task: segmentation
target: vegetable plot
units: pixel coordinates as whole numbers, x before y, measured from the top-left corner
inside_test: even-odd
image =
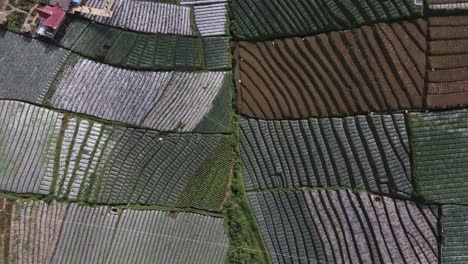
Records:
[[[257,221],[270,252],[273,263],[437,263],[439,254],[437,241],[438,229],[437,223],[439,215],[436,207],[421,205],[411,201],[393,199],[388,197],[372,195],[367,193],[355,193],[348,191],[327,191],[310,190],[293,192],[270,192],[250,193],[248,196],[256,216]]]
[[[410,109],[421,109],[423,105],[426,39],[425,35],[426,24],[423,19],[407,21],[375,24],[347,31],[343,31],[302,38],[294,38],[255,43],[240,41],[235,52],[235,70],[238,98],[238,110],[242,114],[250,117],[268,119],[291,119],[351,115],[361,113],[396,111]]]
[[[0,99],[13,99],[22,100],[34,103],[41,103],[52,81],[70,52],[52,45],[5,31],[0,28],[0,56],[1,60],[0,67]]]
[[[22,193],[52,194],[56,196],[93,203],[159,205],[177,207],[193,207],[219,211],[227,188],[231,159],[230,136],[214,134],[189,134],[163,133],[149,130],[110,125],[79,116],[59,114],[53,111],[18,102],[9,102],[1,101],[1,109],[12,109],[0,112],[5,116],[0,121],[3,137],[0,145],[3,157],[0,161],[1,190]],[[201,197],[194,196],[190,184],[206,187],[207,192]]]
[[[349,187],[380,193],[410,197],[412,193],[412,181],[408,138],[403,114],[395,115],[376,115],[336,118],[309,119],[296,121],[290,120],[270,121],[247,119],[241,119],[241,156],[244,164],[243,174],[247,191],[275,188],[328,187],[332,186]]]
[[[191,20],[191,8],[172,4],[160,3],[150,1],[138,0],[115,0],[114,5],[112,9],[113,13],[112,17],[108,18],[103,16],[85,15],[84,16],[96,22],[110,26],[136,31],[148,33],[158,33],[184,35],[193,35]],[[90,0],[86,2],[86,6],[97,8],[103,8],[106,4],[107,0]]]
[[[9,226],[0,231],[9,234],[5,242],[9,243],[9,247],[1,247],[0,256],[5,256],[6,263],[149,263],[223,263],[229,246],[227,237],[224,233],[224,219],[190,213],[147,210],[143,211],[105,207],[93,207],[54,202],[48,204],[42,201],[18,200],[13,203],[8,201],[13,208]],[[1,211],[0,218],[10,216]]]
[[[414,156],[414,171],[417,193],[426,200],[444,203],[459,203],[468,204],[468,110],[464,110],[426,113],[410,113],[410,119],[411,137]]]
[[[89,115],[105,119],[167,131],[196,131],[197,126],[211,110],[218,111],[222,118],[207,121],[214,123],[212,132],[225,132],[229,130],[230,107],[214,106],[214,99],[220,94],[230,99],[230,95],[223,92],[224,89],[229,90],[229,75],[225,72],[148,72],[123,69],[81,58],[64,69],[63,77],[56,87],[50,102],[53,107]]]
[[[58,43],[60,45],[84,56],[110,64],[138,69],[159,70],[195,70],[204,68],[203,47],[203,43],[200,37],[192,37],[175,35],[147,34],[126,31],[119,29],[93,23],[84,20],[76,19],[68,26],[65,34]]]
[[[237,0],[232,2],[231,9],[233,19],[232,23],[233,27],[234,36],[239,39],[254,40],[264,40],[283,37],[313,35],[317,33],[347,29],[366,24],[422,16],[422,2],[411,0],[391,0],[387,1],[373,0],[365,1],[343,0],[328,0],[324,1],[300,0],[293,1],[287,0]]]

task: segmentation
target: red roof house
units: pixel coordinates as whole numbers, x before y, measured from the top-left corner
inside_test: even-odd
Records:
[[[37,8],[36,11],[38,13],[38,17],[41,21],[43,26],[48,27],[55,30],[60,26],[63,21],[65,17],[66,13],[60,6],[61,5],[57,5],[55,6],[46,6],[43,8]]]

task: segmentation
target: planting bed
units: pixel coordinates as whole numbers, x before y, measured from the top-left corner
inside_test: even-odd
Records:
[[[147,34],[126,31],[119,29],[93,23],[85,20],[75,19],[67,28],[65,33],[58,43],[59,45],[76,52],[84,56],[110,64],[128,67],[137,69],[160,70],[171,70],[175,69],[188,70],[204,69],[203,46],[202,38],[173,35]]]
[[[64,70],[63,77],[58,84],[50,102],[53,107],[94,116],[105,119],[167,131],[196,131],[197,126],[211,110],[218,112],[219,118],[206,121],[213,124],[211,132],[225,132],[229,131],[230,111],[230,105],[218,105],[214,102],[218,95],[227,97],[226,100],[230,101],[229,93],[226,94],[223,90],[229,90],[229,80],[230,75],[225,72],[147,72],[122,69],[81,58],[67,66]]]
[[[422,19],[408,21],[376,24],[351,30],[303,38],[295,38],[253,43],[240,41],[235,52],[236,79],[238,98],[238,109],[241,114],[251,117],[269,119],[291,119],[348,115],[359,113],[394,111],[409,109],[420,109],[423,104],[426,40],[425,36],[426,24]]]
[[[445,205],[442,210],[443,214],[442,230],[444,235],[444,241],[442,249],[442,259],[443,263],[463,263],[468,262],[468,225],[467,221],[468,215],[468,207],[459,206],[453,205]]]
[[[205,57],[205,62],[207,70],[216,70],[231,69],[231,62],[230,47],[231,43],[230,42],[230,38],[226,37],[205,37],[203,38]]]
[[[468,16],[464,15],[456,16],[430,17],[428,21],[429,34],[428,67],[427,71],[428,87],[427,105],[432,108],[441,108],[465,106],[468,105]]]
[[[227,35],[228,32],[226,27],[227,15],[227,2],[216,3],[200,5],[194,5],[194,12],[196,24],[201,36],[205,37],[212,36],[222,36]]]
[[[343,0],[312,1],[308,0],[299,0],[295,1],[285,0],[237,0],[231,2],[231,9],[233,20],[233,32],[235,37],[239,39],[258,40],[263,40],[284,37],[308,35],[312,35],[318,33],[346,29],[362,25],[383,21],[389,21],[420,16],[422,13],[422,1],[408,0],[393,0],[389,1],[373,0],[365,1]]]
[[[412,193],[412,181],[408,138],[403,114],[395,115],[376,115],[336,118],[311,119],[296,121],[287,120],[269,121],[249,119],[241,119],[241,157],[244,164],[243,173],[247,191],[253,190],[275,188],[326,187],[332,186],[349,187],[375,192],[409,197]]]
[[[163,263],[223,263],[225,258],[228,246],[228,241],[224,232],[223,219],[189,213],[180,213],[161,211],[143,211],[105,207],[93,207],[53,202],[48,204],[41,201],[17,200],[13,206],[13,215],[8,228],[1,231],[9,233],[9,246],[6,257],[7,263]]]
[[[414,156],[414,171],[416,190],[420,196],[427,200],[443,203],[459,203],[468,204],[468,110],[460,110],[456,111],[425,113],[411,113],[410,118],[411,138]]]
[[[19,200],[14,203],[10,222],[10,226],[6,227],[9,234],[9,247],[7,253],[6,263],[52,263],[55,250],[59,243],[60,234],[68,205],[62,203],[52,202],[48,204],[42,201],[35,201]]]
[[[1,60],[0,65],[0,99],[14,99],[37,103],[42,101],[49,86],[53,80],[60,67],[70,52],[58,47],[12,33],[0,29],[0,56]]]
[[[436,207],[420,205],[411,201],[400,200],[366,193],[353,193],[349,191],[312,191],[253,193],[248,194],[249,198],[262,233],[271,255],[273,263],[437,263],[439,254],[437,241],[438,231],[437,223],[439,215]]]
[[[84,16],[96,22],[114,27],[117,27],[133,31],[137,31],[149,33],[159,33],[183,35],[193,35],[192,25],[191,20],[191,8],[172,4],[141,0],[115,0],[112,10],[114,14],[110,18],[99,16],[90,15],[88,14]],[[106,4],[107,0],[87,0],[86,6],[97,8],[104,8]]]
[[[1,190],[22,193],[53,194],[60,197],[109,204],[137,204],[193,207],[220,210],[230,173],[231,151],[230,147],[231,137],[222,135],[162,133],[154,131],[115,126],[87,119],[80,116],[64,115],[52,111],[22,103],[1,101],[1,109],[12,109],[2,112],[6,118],[0,119],[2,132],[7,137],[2,140],[1,178]],[[189,185],[205,186],[206,190],[202,198],[193,194],[193,187]]]
[[[62,114],[28,104],[11,101],[0,101],[0,190],[22,193],[28,193],[47,194],[52,180],[52,169],[54,158],[54,152],[60,132],[63,116]]]

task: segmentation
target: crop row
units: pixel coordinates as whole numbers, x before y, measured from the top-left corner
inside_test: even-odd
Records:
[[[33,102],[42,102],[52,81],[70,52],[65,50],[42,42],[17,35],[0,29],[0,56],[1,60],[0,67],[0,98],[9,99],[15,99]]]
[[[442,230],[444,237],[442,252],[443,257],[442,259],[442,263],[452,264],[468,262],[468,221],[467,223],[468,215],[468,207],[452,205],[447,205],[442,207],[443,211]]]
[[[199,5],[194,6],[194,12],[196,24],[199,32],[202,37],[213,36],[222,36],[227,35],[226,20],[227,22],[227,3],[215,3],[217,4]]]
[[[6,31],[0,42],[1,53],[5,62],[0,68],[0,75],[6,79],[0,88],[0,98],[27,101],[33,103],[46,104],[53,107],[85,114],[114,121],[125,122],[133,125],[168,131],[228,132],[231,112],[230,77],[229,72],[187,72],[173,71],[159,72],[141,71],[119,68],[87,59],[52,45],[22,37]],[[209,56],[214,65],[225,68],[229,60],[229,54],[224,54],[221,58],[215,54],[223,54],[220,50],[215,49]],[[211,47],[220,45],[229,50],[229,41],[217,37],[208,39],[207,51],[212,51]],[[4,50],[9,52],[4,54]]]
[[[364,189],[375,192],[409,197],[413,193],[408,138],[403,114],[396,115],[376,115],[336,118],[311,119],[296,121],[287,120],[275,121],[270,121],[247,119],[241,119],[241,155],[244,165],[244,170],[243,174],[247,191],[254,190],[276,188],[286,188],[342,186]]]
[[[194,207],[219,211],[226,191],[230,170],[231,154],[229,136],[210,134],[192,134],[162,133],[154,131],[110,125],[73,115],[65,114],[19,102],[0,101],[0,129],[2,137],[0,143],[0,188],[4,191],[23,193],[51,194],[69,199],[108,204],[137,204]],[[201,185],[208,189],[205,196],[201,198],[193,195],[193,187],[188,184]]]
[[[373,0],[365,1],[343,0],[322,0],[318,1],[302,0],[295,1],[283,0],[237,0],[232,2],[231,9],[233,19],[232,23],[234,36],[239,39],[254,40],[262,40],[293,36],[310,35],[323,32],[346,29],[366,24],[422,16],[422,1],[408,0],[395,0],[387,1]]]
[[[410,118],[411,136],[414,149],[414,169],[417,192],[423,197],[428,200],[444,203],[451,203],[468,204],[468,109],[456,111],[427,113],[411,113]]]
[[[0,213],[0,217],[6,218],[7,226],[0,231],[5,234],[1,242],[10,246],[0,248],[0,255],[6,263],[156,263],[223,263],[228,247],[228,241],[224,232],[223,219],[189,213],[179,213],[160,211],[142,211],[127,209],[122,210],[108,207],[92,207],[54,202],[48,203],[37,201],[18,200],[13,203],[4,199],[3,204],[8,203],[10,207]]]
[[[430,17],[428,20],[429,35],[428,36],[428,44],[427,87],[428,91],[427,102],[428,107],[435,108],[456,107],[460,105],[468,105],[468,16],[464,15],[458,16]]]
[[[244,165],[243,172],[246,189],[250,191],[279,188],[326,187],[350,187],[393,196],[416,197],[437,203],[468,204],[468,110],[435,112],[412,112],[408,114],[355,116],[356,117],[273,121],[241,119],[241,154]]]
[[[434,16],[423,19],[386,23],[380,23],[349,30],[301,38],[292,38],[256,43],[242,41],[238,42],[235,54],[235,72],[238,96],[237,106],[240,113],[249,117],[268,119],[290,119],[337,116],[376,112],[395,112],[406,110],[449,108],[468,105],[468,20],[466,15],[451,15],[449,16]]]
[[[248,195],[259,226],[274,263],[437,263],[439,255],[438,242],[439,231],[438,224],[439,215],[437,207],[422,205],[411,201],[401,200],[365,193],[356,193],[346,190],[334,191],[312,190],[284,192],[250,193]]]
[[[235,53],[238,99],[238,108],[242,114],[252,117],[272,119],[282,119],[347,115],[358,113],[393,111],[404,109],[421,109],[423,101],[425,64],[425,38],[426,24],[423,19],[399,22],[375,24],[348,31],[342,31],[302,38],[294,38],[257,43],[239,42]]]
[[[204,65],[203,50],[203,43],[201,38],[173,35],[160,35],[136,33],[101,25],[84,20],[76,19],[66,28],[66,31],[58,43],[59,45],[90,58],[100,60],[106,63],[134,68],[155,70],[162,69],[183,69],[190,70],[203,69]]]
[[[50,101],[52,107],[94,116],[105,119],[123,122],[134,125],[140,125],[150,128],[169,131],[193,131],[213,107],[213,102],[222,89],[229,89],[229,75],[225,72],[145,72],[122,69],[81,58],[76,61],[67,65]],[[216,111],[225,111],[223,123],[224,127],[222,131],[227,131],[229,126],[230,109],[225,107],[216,109]]]
[[[114,27],[117,27],[133,31],[137,31],[149,33],[159,33],[185,35],[194,35],[191,23],[191,8],[187,7],[170,4],[147,1],[135,0],[115,0],[114,4],[112,9],[113,13],[112,17],[108,17],[89,15],[83,15],[96,22]],[[88,0],[86,5],[95,8],[104,8],[108,1],[103,0]]]
[[[466,0],[428,0],[428,8],[434,10],[444,10],[448,11],[459,10],[467,10],[468,8],[468,1]]]

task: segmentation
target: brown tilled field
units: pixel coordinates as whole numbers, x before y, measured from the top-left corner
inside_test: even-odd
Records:
[[[426,24],[422,19],[387,24],[383,23],[362,27],[354,30],[337,32],[304,38],[291,38],[266,42],[251,43],[242,41],[238,43],[235,54],[236,76],[239,96],[238,105],[239,111],[246,116],[270,119],[277,119],[336,116],[360,113],[394,111],[409,109],[421,109],[423,102],[426,40],[425,36]]]
[[[446,16],[442,17],[432,17],[428,19],[429,38],[428,61],[427,77],[428,85],[427,105],[431,108],[444,108],[455,107],[461,105],[468,105],[468,16]]]

